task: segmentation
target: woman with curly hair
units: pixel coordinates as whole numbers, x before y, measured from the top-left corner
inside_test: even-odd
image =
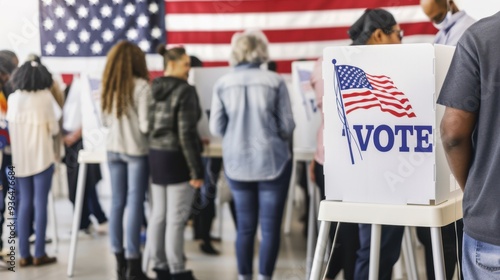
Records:
[[[148,108],[151,98],[151,89],[148,81],[149,77],[144,54],[138,46],[126,41],[120,41],[109,51],[102,81],[102,89],[101,106],[103,117],[103,124],[110,129],[107,140],[107,159],[111,178],[112,196],[112,201],[110,217],[110,236],[112,250],[116,255],[118,279],[132,279],[137,280],[148,279],[143,273],[141,267],[140,232],[143,219],[143,204],[148,184],[148,141],[147,137],[148,129]],[[127,206],[126,239],[126,248],[124,251],[123,240],[123,215]]]
[[[59,125],[58,120],[61,114],[50,91],[53,82],[52,76],[46,68],[37,62],[25,62],[19,69],[14,72],[12,79],[13,84],[16,91],[10,95],[8,102],[7,120],[9,125],[12,153],[13,166],[9,175],[15,174],[17,178],[16,190],[19,196],[19,204],[17,210],[20,258],[19,263],[21,267],[32,265],[37,266],[56,262],[56,258],[47,256],[45,249],[45,238],[47,222],[47,211],[48,195],[51,187],[55,158],[53,142],[53,136],[59,133]],[[33,219],[36,227],[36,238],[34,256],[30,252],[29,237]]]

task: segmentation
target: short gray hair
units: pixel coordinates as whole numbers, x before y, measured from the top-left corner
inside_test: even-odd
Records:
[[[267,62],[269,58],[268,47],[268,42],[267,38],[264,33],[258,30],[248,30],[241,33],[235,33],[232,38],[231,43],[232,48],[230,60],[229,61],[230,65],[234,66],[243,63],[263,63]]]

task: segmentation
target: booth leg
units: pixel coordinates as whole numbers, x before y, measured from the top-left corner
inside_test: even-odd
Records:
[[[51,223],[52,238],[53,240],[54,254],[58,254],[58,241],[57,224],[55,207],[54,200],[54,196],[53,191],[50,191],[48,197],[48,206],[50,215]]]
[[[288,194],[287,201],[285,216],[284,232],[285,234],[289,234],[291,229],[291,223],[293,207],[294,194],[295,190],[296,170],[297,164],[295,159],[294,158],[292,165],[292,172],[290,181]]]
[[[325,253],[326,248],[328,243],[328,239],[331,223],[332,222],[326,221],[321,221],[319,231],[314,257],[312,262],[312,266],[310,274],[308,280],[320,280],[322,269],[323,271],[323,265]],[[309,263],[305,264],[309,267],[310,265]],[[334,244],[331,245],[334,246]]]
[[[435,274],[435,279],[438,280],[444,280],[445,278],[445,274],[444,257],[442,243],[441,229],[438,227],[432,227],[431,230],[432,249],[434,266]]]
[[[74,268],[76,253],[79,229],[80,225],[81,215],[83,204],[85,186],[86,170],[86,163],[80,163],[76,194],[74,211],[72,227],[70,249],[68,265],[67,273],[68,277],[73,277]]]
[[[307,174],[307,181],[309,197],[309,206],[308,223],[307,246],[307,250],[306,261],[307,265],[306,270],[306,275],[310,274],[311,264],[314,252],[313,251],[313,247],[317,240],[317,217],[318,207],[317,202],[315,185],[311,182],[309,174]]]
[[[408,279],[414,280],[418,280],[418,276],[416,260],[414,252],[412,235],[411,232],[410,227],[405,227],[405,230],[403,238],[403,249],[404,247],[406,252],[405,256],[405,260],[408,277]]]
[[[369,280],[378,280],[379,270],[380,245],[381,239],[381,225],[379,224],[372,224],[371,231],[370,255],[369,274]]]

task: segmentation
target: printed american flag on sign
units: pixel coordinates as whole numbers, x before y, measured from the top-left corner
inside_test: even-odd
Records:
[[[390,77],[383,75],[371,75],[364,72],[361,68],[348,65],[339,65],[334,67],[338,77],[338,82],[342,96],[346,115],[358,109],[368,109],[378,107],[381,111],[389,113],[397,117],[406,117],[411,118],[416,117],[410,102],[403,92],[399,91]]]

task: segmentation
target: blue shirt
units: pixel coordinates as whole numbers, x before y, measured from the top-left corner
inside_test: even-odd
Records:
[[[468,15],[467,15],[465,11],[459,11],[452,15],[450,19],[447,23],[436,35],[434,43],[439,44],[454,46],[456,46],[458,41],[462,35],[472,24],[477,21]]]
[[[227,176],[233,180],[242,181],[251,181],[272,180],[280,175],[291,156],[290,142],[295,125],[292,114],[291,105],[287,88],[282,77],[271,71],[261,70],[257,64],[244,64],[235,67],[234,71],[220,78],[215,84],[210,115],[210,130],[212,134],[223,137],[222,147],[223,151],[224,168]]]

